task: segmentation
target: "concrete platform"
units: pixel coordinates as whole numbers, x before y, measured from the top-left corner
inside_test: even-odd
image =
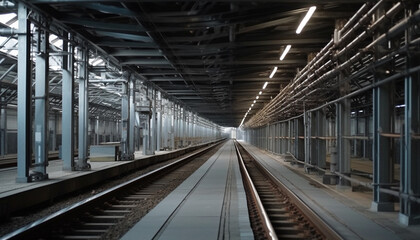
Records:
[[[133,239],[167,239],[174,240],[197,239],[254,239],[250,226],[245,192],[243,187],[236,154],[233,141],[229,141],[202,166],[136,224],[122,239],[126,240]]]
[[[135,160],[131,161],[101,162],[90,162],[91,166],[91,171],[62,171],[62,161],[50,161],[47,170],[49,176],[48,180],[26,183],[16,183],[17,168],[0,169],[0,218],[7,218],[12,213],[21,210],[43,203],[48,202],[56,198],[104,181],[104,180],[123,175],[131,171],[173,158],[175,158],[204,146],[212,143],[207,143],[191,147],[179,149],[172,151],[160,151],[151,156],[145,156],[138,152],[135,153]]]
[[[374,212],[370,210],[371,198],[371,193],[363,193],[352,192],[350,187],[346,188],[330,185],[326,185],[322,184],[322,177],[315,174],[305,174],[303,168],[292,166],[288,162],[284,162],[284,158],[261,150],[247,143],[241,142],[242,145],[278,179],[290,189],[301,199],[307,204],[322,218],[328,223],[345,239],[379,239],[383,240],[392,239],[420,239],[420,226],[411,226],[407,227],[398,223],[398,212]]]

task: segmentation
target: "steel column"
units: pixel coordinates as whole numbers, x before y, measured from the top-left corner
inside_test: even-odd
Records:
[[[420,76],[417,74],[413,74],[405,77],[405,104],[404,125],[401,142],[401,176],[400,187],[402,195],[400,198],[400,205],[399,222],[405,225],[420,224],[420,204],[414,201],[410,201],[402,196],[411,196],[420,197],[420,163],[419,159],[420,153],[420,141],[419,137],[420,133]],[[406,68],[408,69],[415,66],[418,66],[420,62],[420,55],[414,52],[406,57],[407,62]],[[406,39],[406,44],[419,35],[415,36],[413,35],[416,34],[415,23],[411,27],[406,30],[405,41]],[[406,10],[406,17],[409,17],[416,9]]]
[[[74,55],[73,57],[74,48],[69,40],[70,40],[71,36],[72,35],[68,34],[68,40],[66,39],[63,40],[63,52],[68,52],[68,55],[63,55],[62,79],[62,127],[62,148],[63,170],[70,171],[74,169],[74,146],[75,144],[74,129],[74,72],[73,68],[74,62]]]
[[[305,111],[303,116],[304,120],[304,159],[305,163],[310,164],[312,164],[312,160],[313,156],[311,154],[311,146],[312,148],[311,136],[312,130],[311,132],[312,118],[311,112]],[[307,169],[306,165],[305,168],[306,169]]]
[[[350,140],[343,138],[346,136],[350,136],[350,103],[347,99],[342,102],[336,104],[336,121],[337,145],[338,171],[343,174],[350,175]],[[350,184],[347,180],[340,178],[340,185],[344,186],[348,186]]]
[[[176,107],[175,103],[171,103],[171,107],[170,124],[170,146],[171,150],[175,150],[175,135],[176,117],[175,118],[176,111]]]
[[[4,96],[2,97],[0,101],[0,156],[5,156],[7,153],[7,111],[6,107],[7,107]]]
[[[18,114],[18,148],[17,177],[16,182],[30,182],[29,171],[32,155],[32,136],[31,132],[32,118],[32,86],[31,73],[30,50],[30,23],[27,17],[29,12],[26,6],[19,2],[18,5],[18,27],[19,31],[18,40]]]
[[[134,159],[135,145],[134,140],[135,124],[136,120],[135,105],[135,80],[133,76],[129,76],[129,101],[128,105],[129,109],[129,115],[128,128],[129,126],[128,133],[128,156],[130,160]]]
[[[379,189],[385,185],[391,183],[393,178],[392,169],[392,152],[391,148],[392,143],[390,138],[381,135],[384,133],[391,133],[392,129],[393,107],[394,105],[392,100],[394,92],[390,83],[379,86],[373,89],[373,149],[372,153],[373,167],[373,201],[370,208],[375,211],[394,211],[394,204],[390,195],[381,193]],[[379,45],[375,50],[375,58],[379,59],[385,55],[388,50],[386,45]],[[385,72],[386,68],[378,68],[374,75],[374,81],[379,82],[386,77]],[[380,16],[385,13],[385,8],[381,7],[376,11],[376,16]]]
[[[38,180],[48,179],[48,175],[46,172],[46,168],[48,164],[48,130],[49,132],[48,123],[48,103],[49,99],[48,95],[49,91],[49,82],[48,78],[49,70],[49,55],[48,51],[49,43],[49,34],[39,28],[37,34],[38,42],[36,59],[35,82],[36,80],[35,89],[35,120],[34,124],[35,128],[35,147],[34,151],[35,163],[34,173],[32,178]]]
[[[79,170],[90,169],[90,165],[87,163],[88,143],[88,119],[89,121],[88,103],[88,50],[84,48],[79,48],[78,51],[79,58],[78,61],[78,70],[79,92],[79,97],[78,101],[79,105],[78,120],[79,121],[78,128],[78,160],[76,168]]]
[[[123,160],[127,159],[129,155],[128,144],[128,135],[130,134],[128,130],[129,126],[129,105],[128,88],[127,83],[123,83],[122,86],[121,107],[121,160]]]
[[[316,147],[312,152],[317,155],[317,166],[320,168],[326,168],[326,140],[321,138],[326,136],[325,131],[326,121],[326,117],[323,111],[324,110],[318,110],[316,113],[316,119],[315,123],[316,135],[318,138],[316,141]]]
[[[157,121],[156,132],[157,130],[156,139],[157,143],[156,147],[156,151],[160,151],[162,147],[162,115],[163,109],[161,93],[159,90],[157,93],[157,102],[156,106],[157,114]]]
[[[155,154],[156,148],[156,137],[157,133],[156,118],[156,100],[155,89],[152,89],[151,91],[151,95],[150,100],[152,105],[151,108],[151,117],[149,121],[150,123],[150,129],[149,134],[150,140],[149,151],[151,151],[147,154],[153,155]]]

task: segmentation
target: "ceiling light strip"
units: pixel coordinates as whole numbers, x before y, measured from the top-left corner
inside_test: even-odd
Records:
[[[313,14],[316,9],[316,8],[317,7],[314,6],[310,7],[307,13],[301,22],[296,31],[296,34],[300,34],[303,29]]]
[[[273,77],[275,74],[278,68],[279,67],[274,67],[274,68],[269,77],[270,79],[273,78]]]
[[[291,48],[291,45],[287,45],[282,54],[280,57],[280,61],[282,61],[285,57]]]

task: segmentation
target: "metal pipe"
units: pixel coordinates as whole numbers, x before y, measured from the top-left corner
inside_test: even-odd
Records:
[[[9,36],[13,35],[18,34],[18,31],[16,29],[12,28],[0,28],[0,36]]]
[[[125,79],[89,79],[89,83],[127,83],[127,80]]]
[[[297,81],[295,81],[282,90],[275,98],[260,111],[263,114],[258,114],[251,118],[249,122],[255,122],[262,121],[260,116],[273,116],[277,110],[284,107],[284,102],[288,99],[296,99],[300,95],[304,94],[306,89],[310,88],[315,85],[329,78],[332,78],[345,68],[349,67],[353,63],[359,60],[363,56],[362,53],[367,51],[372,48],[377,44],[381,44],[381,41],[374,41],[375,44],[371,44],[366,47],[363,51],[358,53],[350,59],[345,62],[336,68],[331,70],[323,75],[319,78],[314,81],[312,79],[315,75],[311,75],[297,86],[295,86]],[[400,32],[405,29],[405,28],[409,22],[409,19],[415,19],[417,22],[420,17],[420,10],[419,10],[409,18],[398,24],[389,30],[386,34],[381,36],[394,36]],[[397,4],[385,14],[394,14],[400,9],[399,4]],[[304,85],[311,80],[312,82],[310,85],[303,88],[303,90],[298,87]],[[375,24],[379,21],[383,21],[384,17],[379,19],[373,24]],[[323,64],[323,68],[327,68],[327,64]],[[295,96],[291,96],[293,92],[297,92]],[[305,76],[308,74],[307,72],[301,76]],[[292,86],[292,92],[288,91]],[[341,54],[345,53],[341,50]],[[350,50],[349,48],[346,49]]]

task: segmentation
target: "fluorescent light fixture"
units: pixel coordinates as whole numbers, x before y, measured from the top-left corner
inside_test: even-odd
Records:
[[[251,111],[251,107],[250,106],[249,111]]]
[[[315,11],[316,10],[316,6],[311,6],[313,7],[310,7],[307,13],[301,22],[296,31],[296,34],[300,34],[303,29]]]
[[[254,105],[254,104],[255,103],[251,104],[251,107],[255,106]]]
[[[268,82],[264,82],[266,83],[264,84],[262,89],[265,89],[268,84]]]
[[[282,54],[280,57],[280,61],[282,61],[284,59],[291,47],[291,45],[287,45]]]
[[[269,78],[273,78],[273,77],[276,72],[278,68],[279,67],[274,67],[273,71],[272,72],[269,77]]]
[[[260,96],[262,93],[262,91],[260,91],[259,94]]]
[[[259,96],[257,96],[256,99],[259,99]]]
[[[254,103],[255,105],[256,101],[255,99],[253,103]]]

